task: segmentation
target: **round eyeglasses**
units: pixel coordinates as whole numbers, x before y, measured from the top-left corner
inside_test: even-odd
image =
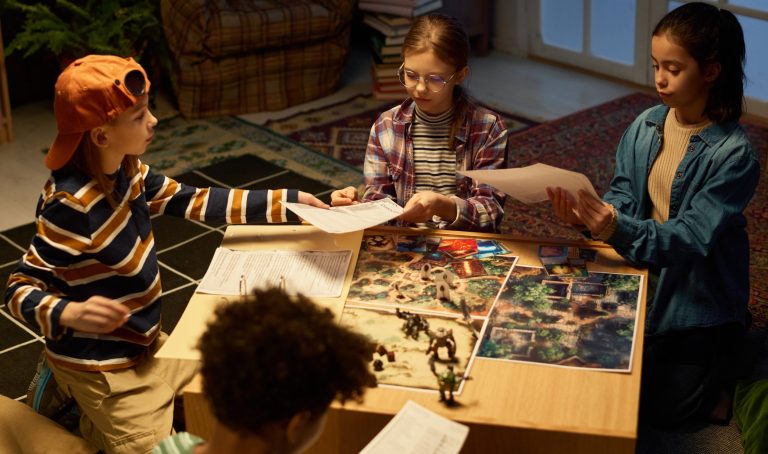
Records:
[[[452,80],[456,73],[456,71],[449,77],[447,79],[440,75],[432,74],[421,76],[416,72],[405,69],[403,63],[398,70],[398,77],[401,84],[407,88],[412,88],[418,85],[419,80],[422,80],[428,90],[434,93],[438,93]]]
[[[135,97],[139,97],[145,94],[147,85],[144,73],[137,69],[133,69],[127,73],[124,78],[123,84],[128,92]],[[115,84],[120,86],[120,81],[116,79]]]

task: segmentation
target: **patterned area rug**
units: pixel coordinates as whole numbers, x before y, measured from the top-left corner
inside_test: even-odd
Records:
[[[162,120],[155,129],[155,139],[146,153],[142,156],[142,160],[152,166],[154,170],[173,176],[242,155],[253,155],[273,164],[333,187],[343,187],[349,185],[358,185],[361,180],[361,171],[355,168],[278,134],[264,127],[246,122],[234,117],[220,117],[211,119],[189,120],[178,116]]]
[[[518,167],[540,162],[581,172],[590,178],[598,193],[602,194],[608,188],[614,169],[616,147],[624,131],[635,117],[644,110],[659,103],[656,97],[637,93],[546,123],[511,137],[509,167]],[[746,211],[752,253],[750,260],[752,291],[751,309],[756,329],[768,327],[768,215],[768,184],[763,177],[756,194]],[[517,235],[577,239],[581,238],[579,234],[555,218],[548,204],[526,205],[508,197],[505,207],[505,217],[502,227],[503,232]],[[759,152],[761,165],[765,169],[768,146],[768,127],[744,121],[744,126],[755,148]]]
[[[400,103],[399,102],[375,100],[370,94],[360,94],[339,103],[294,115],[285,119],[269,121],[264,125],[276,132],[357,168],[362,169],[365,151],[371,127],[382,112]],[[537,122],[512,114],[493,109],[503,117],[510,134],[519,133],[538,124]]]

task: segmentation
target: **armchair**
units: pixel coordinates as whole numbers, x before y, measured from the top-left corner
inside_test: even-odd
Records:
[[[338,85],[349,46],[351,24],[356,0],[160,0],[163,27],[174,62],[174,70],[171,78],[180,111],[184,116],[192,118],[282,109],[330,94]]]

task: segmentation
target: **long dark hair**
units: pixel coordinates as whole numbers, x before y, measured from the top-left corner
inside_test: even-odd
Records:
[[[470,50],[469,38],[461,23],[455,18],[442,14],[430,14],[417,17],[414,21],[403,42],[402,51],[403,56],[412,53],[418,53],[431,50],[442,62],[454,67],[457,72],[467,66]],[[454,108],[454,119],[452,125],[450,137],[450,146],[453,147],[453,142],[468,102],[466,92],[461,86],[456,85],[453,92]]]
[[[683,48],[695,59],[702,71],[711,63],[720,63],[721,71],[711,88],[703,114],[712,121],[719,123],[739,119],[743,112],[744,94],[744,65],[746,52],[742,28],[736,18],[730,11],[700,2],[686,4],[675,9],[662,18],[653,31],[653,36],[669,35],[670,39]]]

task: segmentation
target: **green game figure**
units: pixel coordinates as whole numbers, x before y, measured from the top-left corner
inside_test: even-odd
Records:
[[[436,377],[440,394],[440,401],[445,403],[446,405],[451,406],[456,404],[454,398],[453,393],[458,387],[461,382],[464,378],[455,374],[453,365],[448,365],[445,371],[439,374],[436,372],[435,363],[436,358],[432,356],[429,361],[430,370]],[[446,392],[448,393],[446,398]]]
[[[436,375],[439,387],[440,397],[440,401],[445,402],[450,405],[455,403],[453,393],[458,387],[463,377],[457,377],[454,371],[454,365],[448,365],[446,370],[442,373]],[[446,392],[448,393],[448,397],[446,399]]]

